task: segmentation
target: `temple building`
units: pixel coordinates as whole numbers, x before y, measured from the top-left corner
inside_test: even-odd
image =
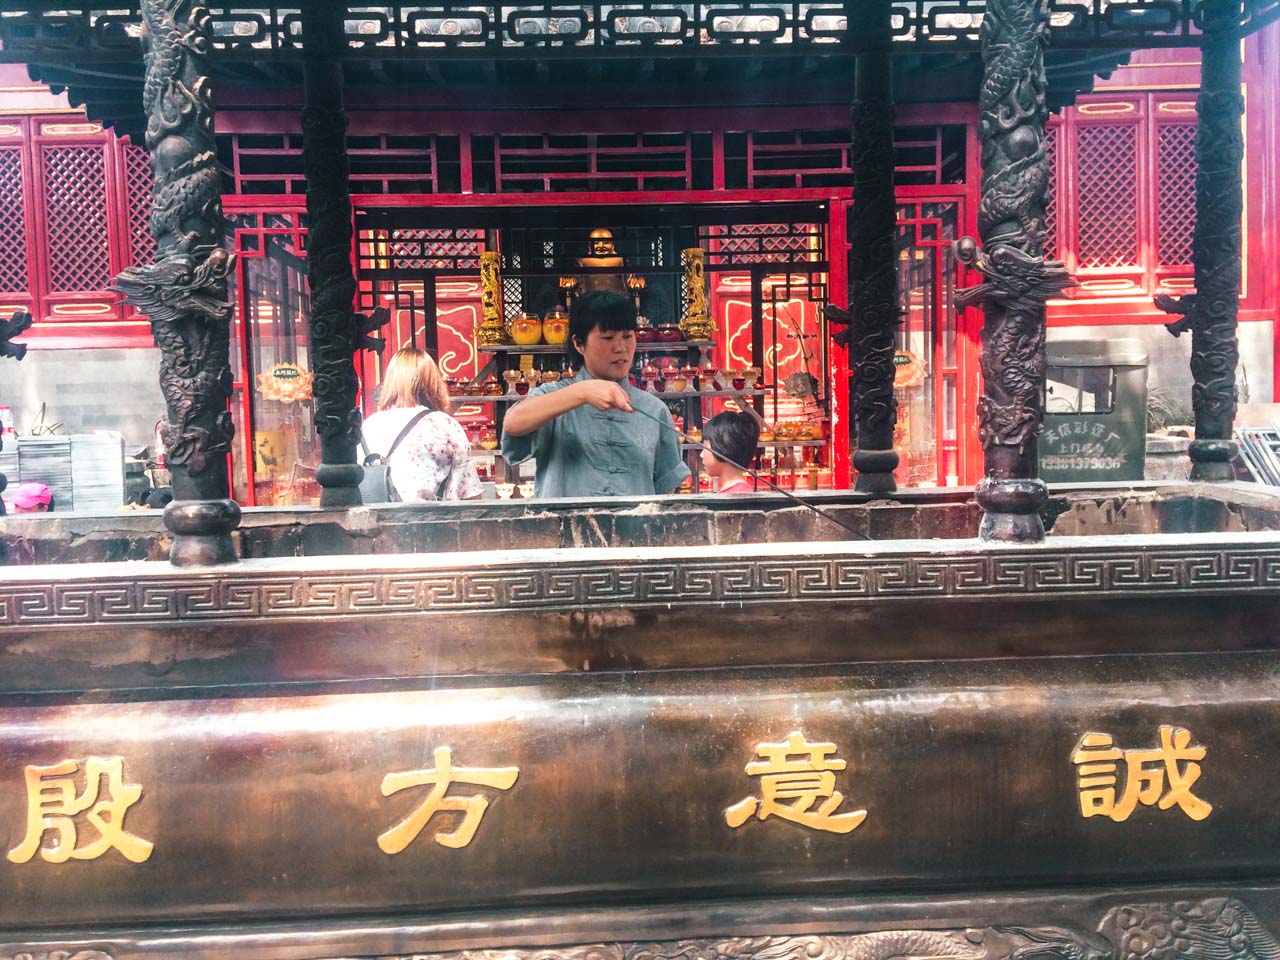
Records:
[[[741,72],[715,61],[617,64],[419,62],[348,64],[345,86],[359,309],[389,308],[391,345],[420,345],[437,357],[464,405],[460,408],[488,477],[500,478],[488,432],[500,423],[502,402],[483,399],[510,369],[559,374],[547,355],[479,347],[481,251],[501,249],[504,321],[566,307],[573,290],[556,286],[587,254],[593,231],[604,230],[620,267],[581,278],[590,286],[631,287],[653,329],[680,320],[681,249],[699,245],[711,253],[708,294],[715,335],[699,349],[641,353],[635,379],[662,387],[675,413],[690,425],[744,401],[768,424],[762,464],[780,484],[828,488],[850,486],[849,360],[824,309],[831,291],[847,284],[852,180],[847,84],[826,60],[765,71],[762,57]],[[140,64],[112,63],[91,81],[67,65],[32,66],[0,65],[0,221],[9,240],[0,254],[0,312],[31,311],[30,354],[0,398],[18,429],[58,422],[68,432],[106,428],[123,432],[128,447],[152,444],[162,406],[148,321],[106,289],[119,270],[150,258],[151,165],[140,141]],[[1170,338],[1152,298],[1192,290],[1198,49],[1170,48],[1063,55],[1049,61],[1051,185],[1046,215],[1047,242],[1077,283],[1047,303],[1049,339],[1136,342],[1146,357],[1154,426],[1190,421],[1189,338]],[[215,58],[217,159],[234,268],[232,493],[245,505],[313,503],[319,457],[309,400],[273,390],[285,378],[308,372],[305,187],[297,69]],[[894,150],[900,328],[896,334],[898,486],[971,486],[983,473],[974,408],[981,390],[978,360],[981,313],[955,302],[967,275],[950,245],[976,229],[980,165],[973,65],[939,54],[896,56]],[[1280,292],[1279,25],[1244,40],[1245,213],[1237,377],[1243,402],[1270,402],[1275,392],[1275,320]],[[362,354],[360,402],[367,412],[387,354]],[[221,23],[230,52],[252,46],[253,17]],[[381,20],[359,25],[376,45]],[[732,397],[734,379],[753,391]],[[696,384],[707,397],[682,398]]]

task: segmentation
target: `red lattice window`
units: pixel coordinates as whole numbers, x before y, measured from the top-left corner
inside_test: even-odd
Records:
[[[1131,125],[1089,124],[1077,128],[1078,211],[1077,252],[1081,268],[1104,268],[1134,265],[1138,260],[1138,205],[1137,128]]]
[[[47,223],[48,289],[52,292],[102,291],[109,284],[111,271],[109,253],[104,148],[96,145],[48,146],[42,152]]]
[[[724,184],[730,188],[775,189],[830,187],[852,188],[853,182],[850,155],[850,127],[728,133],[724,137]],[[895,182],[899,185],[937,185],[963,182],[965,170],[965,128],[961,125],[898,127],[894,131]]]
[[[804,130],[750,133],[743,138],[748,183],[755,188],[787,188],[829,186],[852,187],[852,173],[850,169],[850,131],[846,128],[830,130]],[[733,162],[734,144],[730,140],[726,144],[727,162]]]
[[[389,134],[365,135],[349,134],[347,138],[351,193],[356,194],[418,193],[460,192],[461,188],[459,138],[426,134],[393,135]],[[225,191],[238,194],[304,194],[306,190],[301,134],[236,133],[217,137],[219,158],[223,168]]]
[[[125,166],[128,207],[130,263],[135,264],[150,263],[154,256],[155,242],[150,229],[149,221],[152,204],[153,176],[149,154],[145,149],[131,145],[124,145],[123,150]]]
[[[4,237],[0,245],[0,293],[27,293],[29,286],[22,154],[20,146],[0,149],[0,236]]]
[[[1045,203],[1045,252],[1050,258],[1061,259],[1061,246],[1058,233],[1058,213],[1056,200],[1057,190],[1057,152],[1058,130],[1057,126],[1051,126],[1046,129],[1045,143],[1048,166],[1050,170]]]
[[[1192,260],[1192,249],[1195,224],[1195,183],[1197,168],[1195,156],[1195,125],[1191,123],[1165,123],[1158,127],[1158,195],[1157,222],[1158,258],[1161,265],[1178,266],[1191,264]]]
[[[695,155],[709,152],[710,136],[680,133],[509,135],[473,138],[474,176],[477,190],[495,189],[501,193],[532,193],[578,191],[636,191],[696,188]],[[706,140],[700,148],[694,141]]]

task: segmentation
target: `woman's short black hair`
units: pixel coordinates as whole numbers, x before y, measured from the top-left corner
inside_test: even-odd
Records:
[[[703,442],[717,460],[733,462],[744,467],[749,467],[756,454],[759,440],[759,424],[750,413],[726,411],[716,415],[706,422],[702,431]]]
[[[635,331],[637,327],[637,317],[634,305],[629,298],[609,290],[594,290],[574,300],[570,315],[568,350],[571,358],[577,363],[582,363],[582,356],[576,345],[577,341],[585,342],[589,333],[598,327],[602,332],[619,331]]]

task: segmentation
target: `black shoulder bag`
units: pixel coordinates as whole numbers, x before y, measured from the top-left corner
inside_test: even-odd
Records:
[[[421,419],[431,411],[423,409],[413,416],[397,435],[386,454],[369,453],[363,437],[360,445],[365,454],[363,463],[364,475],[359,487],[363,504],[396,502],[400,499],[391,481],[389,460],[394,451]]]

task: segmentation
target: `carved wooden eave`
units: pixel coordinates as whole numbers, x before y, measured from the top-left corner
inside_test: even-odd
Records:
[[[728,17],[703,4],[676,4],[666,17],[651,2],[628,18],[615,7],[596,24],[592,6],[523,8],[520,4],[471,5],[442,0],[434,4],[386,7],[375,17],[364,7],[350,17],[343,66],[349,88],[364,87],[401,94],[444,88],[465,104],[470,94],[478,105],[493,104],[502,91],[572,89],[579,104],[585,91],[597,90],[599,106],[634,101],[633,91],[654,76],[683,89],[724,88],[721,99],[732,104],[769,104],[775,91],[786,91],[784,102],[793,103],[797,87],[807,103],[844,102],[850,68],[832,68],[850,55],[844,41],[845,19],[841,4],[740,4]],[[0,17],[0,62],[27,63],[32,76],[86,109],[90,117],[127,135],[140,132],[141,53],[135,1],[106,13],[87,4],[60,4],[55,12],[35,0],[11,0]],[[1093,2],[1063,5],[1053,13],[1053,41],[1046,58],[1051,110],[1066,105],[1126,60],[1130,49],[1197,45],[1198,2],[1191,0],[1165,6]],[[956,90],[976,90],[979,82],[978,27],[985,4],[979,0],[940,13],[931,0],[895,4],[896,103],[954,100]],[[214,5],[213,73],[220,87],[300,88],[303,48],[298,14],[271,6]],[[1247,0],[1243,30],[1250,33],[1280,16],[1280,0]]]

